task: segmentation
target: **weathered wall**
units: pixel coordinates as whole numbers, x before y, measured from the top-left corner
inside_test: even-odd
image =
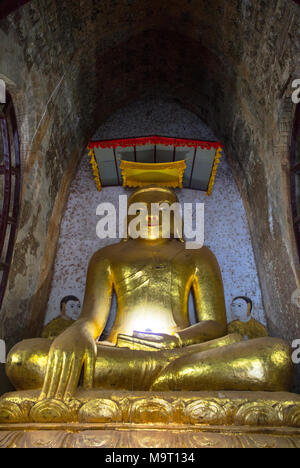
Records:
[[[246,216],[241,198],[226,160],[224,156],[219,167],[216,182],[212,196],[208,197],[203,192],[185,189],[177,191],[181,203],[193,203],[197,202],[205,204],[205,243],[216,255],[220,265],[224,283],[228,320],[231,321],[230,306],[233,298],[239,295],[249,296],[253,301],[253,316],[265,324],[265,315],[262,307],[260,290]],[[104,246],[119,241],[110,239],[100,240],[96,234],[96,224],[99,219],[96,215],[96,209],[99,203],[110,202],[118,209],[119,195],[132,192],[121,187],[104,188],[99,194],[96,189],[88,156],[85,154],[81,162],[76,176],[71,186],[70,195],[62,222],[48,307],[46,317],[46,323],[59,315],[61,299],[67,295],[76,295],[83,302],[86,273],[88,262],[93,253]],[[93,138],[105,139],[154,134],[209,140],[215,139],[212,133],[197,116],[184,109],[175,102],[152,98],[139,101],[117,112],[99,128]]]
[[[293,235],[289,201],[288,154],[290,130],[294,107],[290,103],[291,80],[298,76],[300,9],[292,0],[227,0],[153,1],[104,0],[96,3],[92,0],[33,0],[0,23],[0,71],[13,83],[9,87],[16,104],[23,148],[23,184],[21,221],[7,292],[1,313],[5,326],[5,337],[10,345],[25,336],[38,334],[44,318],[59,227],[69,184],[85,145],[101,123],[119,107],[150,93],[173,97],[201,117],[225,144],[226,152],[245,203],[262,289],[264,305],[270,332],[291,340],[299,337],[300,316],[297,308],[291,304],[291,295],[299,283],[299,263]]]

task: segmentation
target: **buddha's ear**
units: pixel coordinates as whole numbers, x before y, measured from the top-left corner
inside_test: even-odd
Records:
[[[129,240],[128,227],[128,221],[127,216],[125,220],[124,218],[124,223],[123,230],[124,228],[123,236],[125,233],[125,237],[123,237],[121,238],[121,242],[127,242]]]
[[[247,297],[243,297],[244,301],[245,300],[247,304],[247,316],[250,317],[251,315],[253,304],[251,299]]]
[[[180,226],[177,225],[177,223],[174,227],[174,238],[183,243],[185,243],[184,234],[184,225],[182,215],[181,218],[181,228],[180,230]]]

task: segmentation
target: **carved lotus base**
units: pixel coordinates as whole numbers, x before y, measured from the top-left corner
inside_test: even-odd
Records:
[[[300,447],[300,395],[285,393],[247,392],[165,392],[161,393],[141,392],[111,392],[95,390],[87,392],[79,389],[74,399],[67,404],[54,400],[38,401],[38,392],[16,392],[4,395],[0,400],[0,447],[93,447],[130,448],[134,447],[167,448],[224,447]]]

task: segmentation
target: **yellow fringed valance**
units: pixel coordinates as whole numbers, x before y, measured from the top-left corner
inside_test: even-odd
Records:
[[[215,181],[218,165],[219,165],[222,154],[222,147],[219,147],[216,152],[214,162],[210,179],[207,192],[206,195],[209,196],[211,195]]]
[[[134,187],[142,187],[153,184],[165,187],[182,188],[183,184],[182,181],[184,172],[186,168],[186,164],[184,160],[165,163],[141,163],[123,160],[122,159],[120,166],[122,172],[123,182],[123,186]]]
[[[102,189],[101,181],[100,179],[99,170],[95,155],[94,150],[95,149],[89,148],[89,153],[87,154],[91,157],[90,162],[91,166],[92,164],[92,169],[96,186],[98,191],[101,191]]]

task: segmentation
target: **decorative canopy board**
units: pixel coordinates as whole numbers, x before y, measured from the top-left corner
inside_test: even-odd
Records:
[[[203,191],[210,195],[213,187],[217,169],[222,153],[223,145],[219,142],[173,138],[157,136],[111,140],[91,141],[88,146],[90,157],[97,189],[101,191],[101,187],[120,185],[135,187],[153,183],[173,187],[180,187],[196,189]]]
[[[183,188],[183,176],[186,166],[186,164],[184,160],[162,163],[141,163],[123,160],[122,159],[120,166],[122,173],[123,185],[130,187],[141,187],[151,185],[153,184],[168,187],[178,188]]]

